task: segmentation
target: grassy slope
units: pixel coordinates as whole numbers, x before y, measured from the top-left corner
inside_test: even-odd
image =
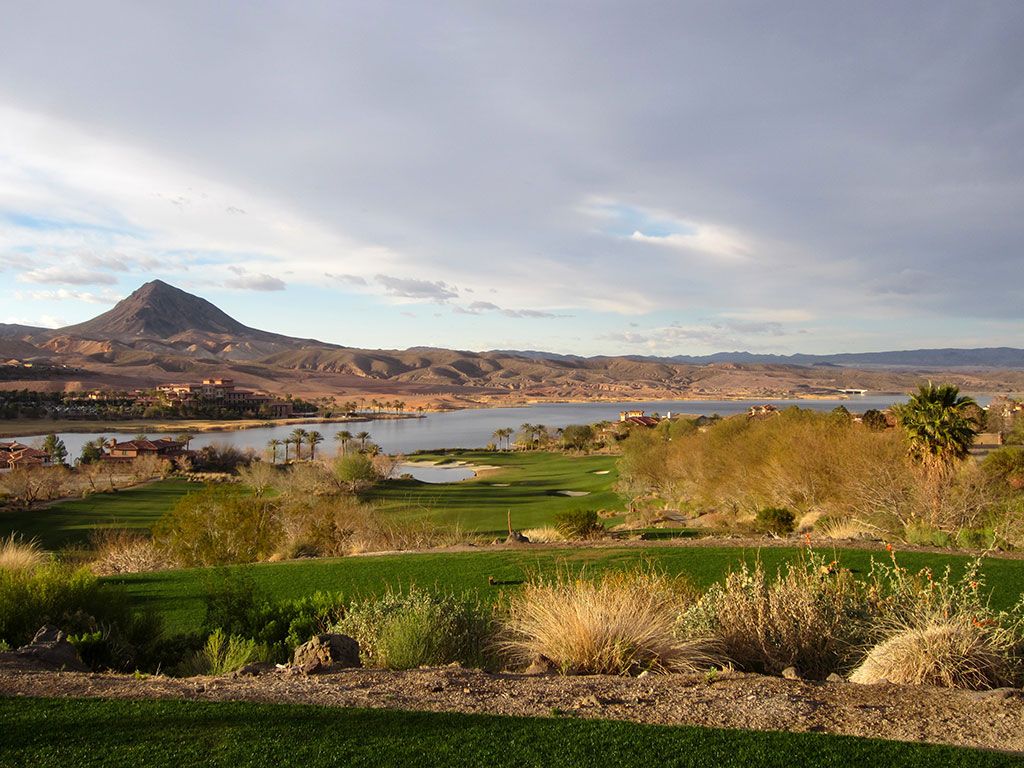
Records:
[[[558,453],[526,453],[467,451],[418,454],[413,457],[416,461],[466,461],[477,465],[496,466],[502,468],[459,483],[431,484],[410,480],[389,481],[367,495],[368,500],[380,504],[383,510],[405,517],[427,517],[441,523],[458,523],[469,530],[498,534],[507,531],[507,512],[511,510],[513,527],[522,529],[551,524],[557,511],[574,509],[623,510],[623,501],[611,489],[617,478],[616,458],[609,456],[569,456]],[[569,497],[558,494],[560,490],[588,492],[585,497]],[[595,471],[609,471],[598,476]],[[508,488],[496,485],[508,483]]]
[[[706,586],[723,577],[740,559],[755,560],[758,551],[735,548],[680,548],[652,547],[648,548],[572,549],[532,549],[447,553],[414,554],[297,561],[239,567],[264,591],[275,598],[294,598],[320,591],[340,592],[348,597],[378,593],[390,586],[404,587],[412,583],[429,588],[478,591],[485,600],[496,600],[503,589],[515,589],[517,584],[532,574],[584,568],[594,574],[606,569],[631,567],[645,563],[674,574],[684,574],[698,586]],[[204,616],[204,595],[210,582],[210,569],[192,569],[118,577],[112,580],[124,583],[138,605],[151,606],[164,615],[169,632],[186,632],[198,628]],[[987,561],[983,572],[993,592],[993,604],[998,607],[1010,607],[1024,592],[1024,562],[994,559]],[[899,555],[900,564],[915,570],[927,566],[937,571],[949,565],[959,569],[971,559],[965,556],[907,553]],[[885,550],[874,553],[851,549],[838,554],[843,565],[865,573],[870,566],[871,557],[886,558]],[[772,571],[785,560],[799,555],[798,549],[771,548],[759,551],[762,560]],[[511,582],[492,586],[487,584],[490,575],[498,582]]]
[[[30,538],[38,538],[45,548],[54,549],[86,541],[93,529],[108,527],[141,529],[145,531],[184,495],[200,486],[178,479],[169,479],[113,493],[95,494],[87,498],[63,502],[44,509],[8,511],[0,511],[0,537],[16,532]]]
[[[608,766],[739,767],[756,766],[796,768],[803,766],[938,766],[984,768],[1021,764],[1018,757],[990,752],[814,734],[769,733],[642,725],[622,722],[317,708],[306,706],[200,702],[0,699],[0,765],[7,766],[264,766],[437,766]]]

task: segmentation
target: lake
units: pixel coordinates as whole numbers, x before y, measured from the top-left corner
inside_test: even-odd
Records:
[[[660,414],[679,413],[727,416],[746,412],[751,405],[770,403],[782,408],[794,405],[804,408],[827,411],[841,405],[857,413],[873,408],[883,409],[904,399],[901,395],[873,395],[840,399],[814,400],[697,400],[585,403],[550,403],[508,408],[470,409],[426,415],[422,418],[395,419],[303,425],[303,429],[321,431],[326,441],[317,448],[333,453],[335,449],[334,435],[341,430],[355,433],[366,431],[385,452],[406,454],[421,450],[453,448],[481,448],[492,442],[495,430],[510,427],[516,430],[522,423],[541,424],[553,429],[569,425],[618,420],[619,411],[638,409]],[[197,449],[209,444],[230,444],[242,449],[264,451],[269,440],[286,438],[295,426],[275,426],[241,430],[197,434],[190,447]],[[60,433],[72,458],[77,457],[86,442],[101,436],[123,440],[133,439],[135,433],[124,433],[113,430],[101,433]],[[27,445],[42,441],[43,436],[16,438]],[[979,402],[986,403],[989,398],[978,397]]]

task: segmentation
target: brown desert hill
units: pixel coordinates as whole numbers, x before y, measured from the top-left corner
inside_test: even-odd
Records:
[[[64,382],[59,371],[46,378],[26,369],[22,378],[7,376],[2,387],[63,388],[67,386],[141,388],[172,381],[218,376],[232,376],[242,385],[298,395],[382,394],[440,403],[507,403],[549,399],[647,399],[810,396],[834,393],[837,388],[859,388],[887,392],[907,391],[923,378],[934,377],[935,369],[893,370],[761,362],[714,361],[700,364],[631,356],[585,357],[509,351],[480,352],[417,346],[402,350],[367,350],[273,333],[244,325],[208,301],[157,279],[144,285],[108,311],[88,321],[54,330],[18,325],[0,325],[0,357],[34,358],[75,369]],[[1024,371],[956,369],[942,378],[973,392],[1021,391],[1024,387]]]

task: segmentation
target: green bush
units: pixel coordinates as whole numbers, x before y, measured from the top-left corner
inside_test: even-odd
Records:
[[[204,647],[181,665],[177,671],[183,676],[204,675],[225,675],[238,670],[250,663],[265,660],[266,651],[253,640],[226,634],[223,630],[217,629],[209,636]]]
[[[468,666],[489,668],[493,662],[489,649],[492,630],[491,610],[481,605],[476,597],[468,595],[435,595],[412,587],[406,594],[390,591],[380,597],[357,602],[351,605],[345,618],[336,625],[335,630],[354,637],[359,643],[364,663],[368,666],[396,669],[407,669],[422,666],[437,666],[455,662]]]
[[[205,566],[255,562],[268,558],[280,541],[282,536],[276,501],[252,497],[235,488],[215,486],[184,496],[154,527],[154,539],[175,561],[187,566]]]
[[[555,526],[566,538],[575,539],[591,538],[601,535],[604,531],[604,525],[599,519],[596,510],[564,510],[557,513],[554,518]]]
[[[793,512],[787,508],[777,507],[768,507],[760,509],[756,516],[756,523],[759,529],[765,532],[780,535],[791,533],[795,527],[795,517]]]
[[[75,569],[56,563],[49,563],[28,571],[12,571],[0,569],[0,640],[14,647],[28,643],[42,625],[51,624],[64,630],[79,649],[84,661],[92,667],[128,670],[150,664],[162,640],[160,618],[154,613],[132,611],[127,595],[120,587],[102,583],[87,568]]]
[[[203,626],[205,632],[212,633],[220,630],[228,635],[251,639],[264,649],[267,660],[279,662],[287,661],[296,647],[332,626],[343,615],[343,601],[340,595],[321,592],[294,600],[272,600],[259,591],[252,579],[236,570],[214,571],[206,585],[206,612]]]

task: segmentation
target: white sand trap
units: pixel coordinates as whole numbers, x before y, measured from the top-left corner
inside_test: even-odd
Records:
[[[594,471],[593,474],[598,475],[606,475],[610,473],[610,470],[600,470],[598,471]]]
[[[510,483],[491,483],[490,485],[493,487],[510,487]]]
[[[562,490],[557,491],[558,494],[573,497],[580,497],[589,495],[590,492],[582,491]]]

